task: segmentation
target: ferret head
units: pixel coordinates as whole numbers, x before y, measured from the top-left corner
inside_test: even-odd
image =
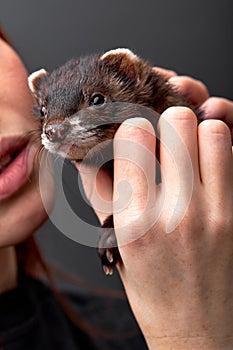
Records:
[[[68,158],[81,160],[104,147],[106,142],[112,139],[121,122],[135,114],[135,104],[150,107],[154,102],[155,85],[151,78],[154,74],[151,67],[128,49],[118,49],[109,51],[102,55],[94,55],[72,60],[51,73],[41,70],[30,75],[29,80],[29,86],[36,99],[36,117],[41,121],[42,135],[42,142],[46,149],[53,153],[57,153]]]

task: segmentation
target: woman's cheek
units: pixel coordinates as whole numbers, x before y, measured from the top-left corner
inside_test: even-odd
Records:
[[[42,169],[36,169],[31,179],[16,194],[6,200],[0,202],[0,247],[17,244],[33,234],[47,219],[53,207],[54,197],[54,187],[52,166],[47,167],[47,166]],[[40,174],[42,179],[46,177],[46,181],[40,181]]]

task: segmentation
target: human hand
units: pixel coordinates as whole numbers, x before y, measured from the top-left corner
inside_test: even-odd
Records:
[[[152,163],[145,162],[147,153],[155,155],[155,140],[152,128],[146,120],[135,119],[123,124],[119,129],[115,138],[115,172],[113,204],[118,198],[124,198],[129,187],[121,184],[129,183],[133,191],[125,208],[115,213],[115,227],[123,263],[119,270],[134,313],[141,327],[150,348],[167,349],[232,349],[232,272],[232,194],[231,190],[232,164],[231,140],[229,130],[224,123],[217,121],[205,121],[197,127],[195,117],[190,110],[176,107],[168,110],[162,115],[159,126],[162,145],[170,145],[166,125],[171,125],[174,132],[181,137],[185,146],[183,150],[179,147],[176,152],[176,141],[169,148],[174,152],[171,160],[165,146],[161,146],[162,184],[155,186],[154,181],[155,168]],[[97,179],[92,179],[91,187],[88,176],[84,180],[84,186],[91,201],[95,202],[96,194],[93,189],[95,184],[97,189],[105,199],[111,199],[111,180],[107,173],[101,173]],[[223,100],[209,99],[207,91],[201,83],[182,77],[176,77],[176,86],[183,80],[180,89],[186,83],[198,87],[195,93],[196,103],[209,108],[213,102],[219,104]],[[141,151],[136,154],[137,164],[143,164],[143,173],[133,162],[129,152],[125,160],[117,158],[126,147],[121,148],[121,138],[141,146],[139,150],[147,149],[145,154]],[[178,197],[187,199],[181,214],[178,209],[178,218],[168,230],[168,225],[174,215]],[[182,162],[187,156],[187,150],[191,157],[192,177],[187,176],[187,169]],[[230,121],[233,110],[231,102],[227,102],[228,106],[226,120]],[[81,168],[81,174],[91,174],[89,167]],[[104,217],[104,213],[99,211],[100,219]],[[222,110],[219,105],[220,119]],[[148,210],[144,213],[145,205]]]
[[[167,71],[165,70],[161,70],[161,73],[168,76],[170,83],[182,94],[186,95],[190,97],[191,103],[198,106],[203,110],[204,114],[204,120],[211,119],[219,119],[227,124],[231,131],[232,139],[233,137],[233,116],[232,112],[233,108],[233,102],[229,100],[224,98],[214,97],[209,97],[208,91],[205,85],[200,81],[198,81],[186,76],[177,76],[176,73]]]
[[[161,150],[160,156],[162,177],[162,184],[155,186],[154,181],[155,170],[152,163],[144,163],[148,152],[152,154],[155,147],[152,127],[144,120],[130,120],[119,128],[116,137],[114,187],[114,198],[125,196],[129,183],[133,191],[131,197],[125,208],[114,215],[114,223],[123,262],[119,269],[131,306],[150,348],[163,349],[230,349],[233,343],[231,337],[233,325],[232,313],[233,301],[233,279],[232,269],[233,265],[232,220],[233,200],[232,191],[232,153],[230,131],[222,121],[205,121],[197,127],[195,117],[190,110],[176,107],[168,110],[161,116],[160,124]],[[122,139],[138,144],[137,163],[128,153],[126,159],[118,159],[126,149],[117,141]],[[185,146],[183,149],[171,140],[167,125],[172,126],[172,130],[180,136]],[[188,168],[187,150],[190,155],[193,173]],[[144,165],[142,172],[138,165]],[[132,242],[127,245],[127,240]]]

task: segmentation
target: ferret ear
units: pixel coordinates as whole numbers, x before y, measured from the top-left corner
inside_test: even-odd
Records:
[[[40,70],[33,72],[28,78],[28,84],[31,91],[34,95],[37,95],[37,91],[38,91],[41,85],[45,80],[47,77],[48,72],[44,69],[40,69]]]
[[[136,65],[139,60],[140,60],[138,56],[128,49],[124,48],[119,48],[112,50],[108,51],[101,56],[100,59],[101,64],[117,74],[122,74],[132,79],[136,79]]]

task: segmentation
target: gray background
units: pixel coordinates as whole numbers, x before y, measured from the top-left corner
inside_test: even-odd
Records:
[[[148,0],[142,1],[134,0],[87,0],[83,1],[73,0],[42,0],[38,1],[26,0],[0,0],[0,21],[17,50],[20,54],[30,72],[42,67],[50,70],[65,62],[68,58],[95,52],[100,52],[117,47],[128,47],[154,64],[170,68],[181,74],[188,74],[204,81],[207,85],[211,94],[233,98],[233,71],[232,67],[233,57],[232,41],[233,25],[232,17],[233,13],[232,0],[211,1],[203,0],[197,0],[193,1],[181,0],[174,1],[170,0]],[[40,231],[38,235],[44,253],[52,263],[66,271],[71,272],[84,281],[89,281],[92,286],[102,286],[106,288],[120,288],[121,286],[117,273],[113,278],[106,278],[102,273],[95,249],[78,244],[69,239],[57,230],[48,222]],[[81,213],[83,219],[90,223],[97,224],[97,221],[91,209],[83,200],[77,189],[77,172],[67,164],[64,168],[64,181],[65,191],[76,212]],[[77,288],[66,284],[64,288]],[[88,224],[86,230],[88,235]]]

